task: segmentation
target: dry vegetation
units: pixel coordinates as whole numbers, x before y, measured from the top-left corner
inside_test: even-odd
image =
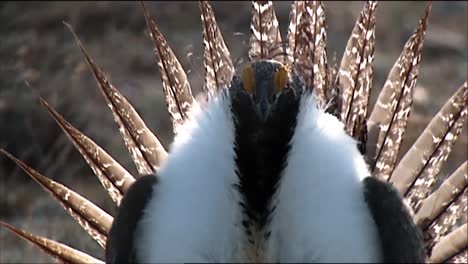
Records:
[[[133,104],[153,131],[157,132],[164,145],[169,147],[172,137],[168,116],[162,96],[162,88],[154,58],[152,44],[147,35],[141,8],[136,2],[7,2],[0,5],[0,148],[4,148],[44,174],[73,188],[111,213],[116,209],[87,165],[48,114],[38,103],[39,95],[43,97],[73,124],[101,145],[132,173],[136,172],[110,113],[70,33],[61,22],[66,21],[72,25],[96,61]],[[467,2],[434,2],[425,44],[416,95],[403,151],[412,143],[443,104],[467,77]],[[5,157],[0,157],[0,219],[37,234],[53,238],[102,258],[104,253],[73,220],[33,181]],[[203,79],[201,27],[197,2],[158,2],[148,4],[149,10],[181,61],[196,92],[200,91]],[[378,7],[377,22],[374,88],[372,95],[374,100],[384,82],[388,72],[399,54],[405,42],[416,26],[424,7],[424,2],[381,2]],[[233,56],[241,62],[246,59],[248,34],[250,19],[250,4],[245,2],[212,2],[213,7],[227,44]],[[359,2],[344,3],[326,2],[329,56],[340,59],[348,37],[362,6]],[[0,263],[13,262],[51,262],[50,258],[0,227]],[[442,174],[450,173],[466,158],[467,132],[466,126]],[[276,3],[276,10],[284,33],[286,30],[290,2]]]

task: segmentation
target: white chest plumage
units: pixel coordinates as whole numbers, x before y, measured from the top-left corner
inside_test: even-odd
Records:
[[[353,140],[344,133],[342,125],[336,118],[317,109],[312,97],[306,96],[302,100],[286,166],[281,176],[278,189],[273,198],[272,206],[276,205],[269,227],[271,235],[255,255],[265,261],[331,262],[342,261],[375,262],[380,260],[381,256],[376,228],[364,199],[361,180],[369,174],[366,165]],[[229,261],[245,262],[246,252],[251,251],[241,224],[243,217],[239,204],[240,194],[232,187],[240,181],[236,173],[235,154],[232,146],[235,140],[233,119],[229,107],[228,98],[222,96],[207,105],[204,111],[196,114],[192,121],[186,124],[185,131],[178,135],[172,147],[170,156],[160,172],[160,180],[155,188],[136,233],[138,239],[136,243],[137,255],[143,262]]]
[[[208,104],[203,112],[195,113],[193,120],[184,125],[184,131],[179,134],[171,147],[170,155],[160,172],[160,180],[153,191],[153,197],[149,202],[136,234],[138,238],[136,245],[138,259],[143,263],[170,262],[207,262],[242,261],[240,248],[242,240],[241,214],[238,204],[238,194],[231,186],[239,181],[235,171],[233,143],[234,139],[234,125],[226,97],[220,96]]]
[[[296,127],[291,143],[292,146],[288,156],[286,167],[282,174],[278,190],[272,203],[276,205],[276,210],[271,222],[271,237],[268,243],[268,260],[284,262],[378,262],[381,258],[381,253],[376,226],[365,202],[361,180],[370,175],[367,166],[359,152],[353,139],[346,135],[342,124],[333,116],[317,108],[312,96],[302,99]]]

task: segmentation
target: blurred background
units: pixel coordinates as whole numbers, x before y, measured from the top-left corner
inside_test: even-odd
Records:
[[[157,133],[164,146],[169,148],[173,135],[162,92],[161,81],[140,5],[136,2],[81,2],[1,2],[0,10],[0,146],[45,175],[70,187],[88,198],[111,214],[115,213],[115,207],[86,163],[38,101],[39,95],[44,98],[73,125],[90,137],[135,175],[136,171],[112,117],[83,58],[70,33],[61,21],[70,23],[96,62],[100,65],[112,82],[133,104],[151,130]],[[422,58],[412,111],[402,151],[405,152],[444,103],[467,78],[467,36],[468,10],[466,1],[454,2],[433,2]],[[0,219],[36,234],[55,239],[100,258],[104,257],[103,251],[59,205],[30,178],[3,155],[0,159]],[[149,11],[186,70],[195,93],[201,91],[203,80],[203,55],[202,30],[197,2],[182,2],[173,1],[146,3]],[[424,8],[425,2],[385,2],[378,4],[377,18],[372,106],[404,44],[416,27]],[[251,6],[250,2],[211,2],[218,22],[233,57],[241,62],[247,58]],[[339,64],[348,38],[362,7],[362,2],[327,2],[325,7],[328,30],[327,40],[329,61],[336,57]],[[49,257],[31,245],[0,228],[0,263],[13,262],[34,263],[52,261]],[[444,177],[455,170],[467,157],[467,124],[440,176]],[[275,7],[284,39],[287,31],[290,1],[276,3]]]

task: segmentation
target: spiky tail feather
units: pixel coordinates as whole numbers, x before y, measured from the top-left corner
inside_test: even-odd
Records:
[[[349,41],[339,71],[342,81],[337,83],[331,74],[327,77],[329,94],[336,94],[334,84],[340,85],[338,97],[333,97],[335,104],[333,112],[341,118],[348,133],[357,138],[367,151],[363,151],[374,169],[374,175],[391,181],[409,200],[415,211],[415,221],[425,232],[428,257],[429,262],[467,262],[468,240],[466,236],[467,186],[466,162],[449,177],[435,191],[431,192],[436,177],[450,152],[467,116],[467,86],[466,81],[434,118],[415,144],[398,165],[395,164],[410,109],[428,16],[430,9],[428,5],[417,30],[409,40],[390,74],[376,106],[367,121],[367,100],[372,79],[373,28],[375,3],[370,1],[364,8]],[[131,105],[108,81],[102,72],[91,59],[82,44],[77,41],[112,111],[140,174],[144,175],[157,170],[167,154],[157,139],[145,125]],[[188,117],[189,110],[194,102],[186,76],[178,61],[154,23],[144,10],[146,20],[155,46],[169,112],[173,121],[175,131]],[[44,104],[90,164],[97,175],[105,175],[103,183],[109,193],[119,193],[113,198],[116,202],[134,178],[93,142],[71,126],[43,101]],[[225,84],[233,72],[228,51],[221,38],[214,37],[219,31],[208,3],[204,2],[200,4],[204,24],[206,81],[208,90],[217,89],[213,85]],[[314,1],[303,3],[296,0],[292,6],[286,63],[309,65],[308,57],[303,55],[298,63],[293,52],[296,46],[311,47],[301,42],[324,38],[321,22],[320,4]],[[274,55],[273,50],[280,47],[281,39],[272,3],[255,2],[253,12],[251,46],[249,54],[251,59],[264,59]],[[24,169],[61,203],[80,222],[92,227],[90,217],[98,211],[88,213],[74,210],[82,203],[90,201],[69,198],[79,196],[64,186],[49,180],[9,154],[2,151]],[[2,222],[0,224],[21,237],[26,239],[59,260],[72,263],[87,262],[99,262],[99,260],[51,240],[33,235]],[[302,23],[314,25],[315,33],[306,35],[304,39],[297,38],[302,18]],[[104,216],[96,229],[100,236],[104,236],[112,217]],[[313,72],[314,76],[325,76],[332,72],[320,67],[318,72]],[[92,149],[99,150],[98,158],[92,161],[87,153]],[[224,61],[224,67],[216,67],[216,61]],[[121,183],[122,189],[112,185],[112,181]],[[369,140],[364,136],[369,126]],[[297,70],[307,72],[304,65]],[[354,81],[346,82],[344,76]],[[314,41],[314,45],[326,45]],[[307,9],[306,5],[311,5],[312,9]],[[316,59],[312,65],[318,65]],[[176,71],[168,70],[172,66]],[[111,164],[111,169],[105,170]]]

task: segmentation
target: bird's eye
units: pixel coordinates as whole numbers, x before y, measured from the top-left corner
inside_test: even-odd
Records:
[[[283,64],[282,66],[276,69],[274,76],[274,83],[276,92],[280,92],[283,90],[287,83],[288,79],[288,72],[285,66]]]
[[[243,69],[241,77],[244,88],[244,89],[250,93],[252,93],[255,85],[255,79],[254,72],[251,66],[247,66]]]

